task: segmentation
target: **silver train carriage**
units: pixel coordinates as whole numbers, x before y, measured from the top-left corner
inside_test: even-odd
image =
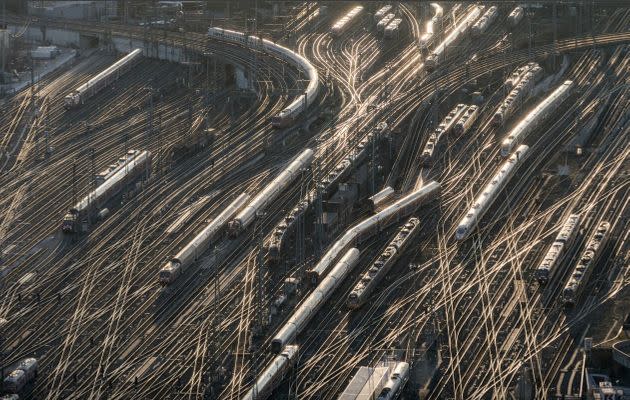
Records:
[[[26,358],[19,363],[15,370],[14,370],[3,380],[3,387],[5,391],[16,394],[21,392],[25,386],[34,380],[37,376],[39,365],[37,359],[33,358]]]
[[[271,119],[272,126],[279,128],[290,126],[295,120],[311,106],[317,97],[319,92],[319,76],[315,67],[305,58],[299,54],[269,40],[247,35],[243,33],[215,27],[208,28],[208,36],[218,40],[225,41],[243,46],[249,48],[262,50],[277,57],[282,60],[297,67],[305,72],[309,81],[304,93],[298,96],[286,107]]]
[[[536,270],[535,276],[540,284],[546,284],[557,270],[560,263],[572,247],[579,232],[580,228],[580,214],[571,214],[566,220],[560,230],[555,239],[547,251],[542,261]]]
[[[425,59],[424,66],[428,72],[434,72],[447,54],[446,53],[447,48],[453,45],[462,38],[479,16],[483,9],[483,6],[473,6],[471,11],[458,23],[442,42],[435,47],[430,55]]]
[[[299,349],[297,345],[287,345],[278,356],[276,356],[270,364],[257,378],[256,382],[252,387],[242,398],[242,400],[263,400],[268,398],[297,359],[298,357]]]
[[[458,135],[461,135],[467,132],[470,127],[475,123],[479,114],[479,107],[476,105],[471,105],[463,112],[458,120],[453,127],[453,132]]]
[[[280,195],[300,174],[303,169],[308,167],[313,159],[315,153],[310,149],[305,149],[275,178],[257,195],[248,204],[233,220],[228,223],[228,232],[231,237],[236,237],[246,229],[254,220],[258,212],[264,209]]]
[[[392,8],[392,6],[390,5],[386,5],[382,7],[374,14],[374,21],[378,23]]]
[[[349,228],[326,252],[323,256],[313,268],[307,271],[307,275],[311,282],[318,282],[320,279],[333,264],[340,254],[356,243],[360,243],[394,223],[406,217],[421,205],[426,203],[438,197],[440,192],[440,185],[437,181],[432,181],[421,188],[403,197],[374,215]]]
[[[369,297],[379,283],[387,274],[391,268],[398,260],[405,250],[407,246],[420,231],[420,223],[419,218],[411,217],[403,226],[391,242],[386,246],[385,250],[381,253],[364,274],[348,296],[346,305],[350,308],[356,309],[362,306]]]
[[[518,168],[526,157],[529,147],[525,145],[521,145],[500,167],[493,177],[484,187],[474,200],[473,204],[456,228],[455,237],[456,240],[465,240],[471,233],[512,177]]]
[[[586,246],[583,252],[563,290],[561,296],[561,300],[565,307],[570,307],[576,304],[584,290],[604,249],[611,234],[611,224],[606,221],[602,221],[598,226]]]
[[[356,265],[359,259],[360,251],[355,248],[350,248],[343,256],[330,272],[297,308],[289,319],[272,339],[271,346],[272,352],[279,353],[288,344],[294,341],[299,334],[308,324],[343,281]]]
[[[405,362],[398,362],[395,366],[392,373],[379,394],[376,400],[396,400],[400,395],[409,378],[410,365]]]
[[[337,21],[335,23],[331,28],[331,33],[335,36],[339,36],[344,33],[351,24],[357,15],[359,15],[363,10],[363,6],[358,5],[351,9],[347,14]]]
[[[496,19],[498,15],[498,8],[495,6],[491,6],[482,16],[480,19],[475,22],[471,28],[471,35],[474,37],[478,37],[487,30],[487,29]]]
[[[249,199],[249,194],[243,193],[234,200],[215,218],[204,228],[169,261],[159,272],[159,283],[164,286],[174,283],[181,274],[191,265],[196,261],[207,251],[209,246],[218,239],[220,234],[226,225],[244,206]]]
[[[148,151],[143,151],[115,173],[94,190],[90,192],[67,212],[63,218],[61,229],[65,233],[74,233],[78,231],[78,224],[85,218],[90,218],[96,215],[99,209],[103,207],[111,198],[117,195],[126,187],[131,183],[140,178],[149,176],[151,169],[151,153]]]
[[[508,16],[508,22],[511,27],[516,27],[520,22],[523,18],[525,13],[523,7],[519,6],[516,6]]]
[[[523,141],[528,135],[540,127],[547,118],[558,110],[559,105],[570,95],[573,85],[573,81],[567,80],[542,101],[520,121],[517,124],[508,134],[501,144],[501,155],[505,157],[509,156],[513,148]]]
[[[115,81],[123,74],[132,68],[142,57],[142,49],[135,49],[125,56],[101,72],[84,84],[75,89],[64,98],[64,107],[68,109],[77,107],[85,103],[85,101]]]
[[[457,104],[449,113],[433,132],[430,135],[422,151],[420,159],[420,163],[425,166],[429,166],[432,165],[435,159],[435,155],[439,142],[443,135],[445,135],[449,133],[462,114],[467,110],[468,106],[464,104]]]

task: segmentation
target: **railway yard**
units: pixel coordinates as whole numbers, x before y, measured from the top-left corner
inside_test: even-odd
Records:
[[[221,19],[184,9],[177,14],[178,29],[126,20],[96,21],[4,12],[2,25],[19,43],[75,49],[77,56],[38,78],[35,84],[0,98],[0,399],[614,399],[630,398],[630,4],[623,1],[460,2],[282,1],[236,1]]]

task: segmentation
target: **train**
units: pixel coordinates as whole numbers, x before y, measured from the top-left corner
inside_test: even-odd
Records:
[[[453,132],[458,135],[462,135],[468,131],[476,121],[479,114],[479,107],[476,105],[470,105],[461,115],[461,116],[453,126]]]
[[[508,91],[514,88],[522,78],[524,75],[530,68],[532,64],[538,64],[531,62],[527,64],[522,66],[521,66],[514,70],[506,80],[504,86]]]
[[[611,234],[611,224],[607,221],[602,221],[597,227],[594,233],[589,240],[563,290],[561,296],[561,301],[565,307],[569,307],[574,306],[579,299],[587,284],[588,280],[592,274],[595,267],[604,249]]]
[[[299,201],[296,207],[291,210],[275,228],[272,233],[267,248],[267,259],[270,261],[278,261],[280,258],[288,235],[294,231],[297,223],[303,219],[310,205],[309,198],[314,198],[314,193],[310,192],[307,196]]]
[[[277,198],[296,179],[303,169],[309,167],[314,156],[313,150],[307,148],[298,155],[288,166],[255,197],[251,200],[247,206],[243,208],[235,218],[228,223],[228,233],[233,238],[239,236],[254,220],[258,212],[262,211],[266,207]]]
[[[3,385],[4,390],[10,393],[17,394],[21,392],[27,384],[31,383],[37,376],[39,364],[36,358],[26,358],[20,362],[16,368],[9,375],[4,378]]]
[[[403,22],[402,18],[395,18],[385,27],[384,32],[384,37],[387,38],[394,38],[398,37],[401,23]]]
[[[457,104],[449,113],[433,132],[430,134],[421,154],[421,164],[425,166],[430,166],[434,162],[436,149],[442,136],[449,133],[455,123],[466,110],[468,106],[464,104]]]
[[[553,242],[547,251],[542,261],[536,270],[535,276],[539,283],[543,285],[546,284],[557,270],[564,257],[571,249],[579,233],[580,227],[580,214],[571,214],[566,220]]]
[[[493,126],[498,127],[503,125],[520,106],[528,100],[533,91],[536,84],[543,76],[543,70],[537,63],[533,62],[527,64],[523,73],[515,79],[510,78],[510,82],[514,84],[513,88],[494,114],[491,121]]]
[[[435,181],[431,181],[419,189],[403,197],[374,215],[349,228],[327,251],[315,266],[311,269],[307,271],[307,275],[311,282],[318,282],[320,279],[333,264],[340,254],[355,244],[363,241],[410,214],[422,204],[426,203],[438,197],[440,192],[441,187],[439,183]]]
[[[573,81],[567,80],[543,100],[520,121],[508,134],[501,144],[501,156],[506,157],[511,153],[512,149],[520,143],[532,132],[539,128],[546,119],[548,117],[557,111],[560,104],[571,94],[571,90],[573,86]]]
[[[215,218],[171,259],[163,266],[158,275],[160,284],[164,287],[175,282],[180,275],[191,265],[196,261],[207,251],[210,244],[216,241],[227,222],[231,220],[237,212],[243,208],[249,199],[249,195],[243,192],[234,200]]]
[[[392,373],[379,394],[376,400],[396,400],[400,395],[409,378],[410,366],[407,362],[398,362],[394,367]]]
[[[491,179],[484,187],[479,195],[475,199],[467,214],[461,220],[456,229],[455,235],[455,239],[459,241],[465,240],[471,233],[514,174],[518,168],[525,160],[529,147],[525,145],[521,145],[516,150],[507,160],[503,162],[499,169]]]
[[[281,353],[276,356],[270,364],[258,377],[255,383],[252,387],[242,398],[242,400],[264,400],[268,398],[280,382],[287,372],[297,360],[299,352],[299,347],[296,345],[288,345],[283,348]]]
[[[380,20],[377,24],[377,32],[384,33],[385,29],[389,24],[389,23],[395,19],[395,14],[391,13],[389,14],[388,14]]]
[[[349,248],[330,272],[297,308],[289,319],[272,339],[271,346],[272,352],[279,353],[286,345],[295,340],[298,334],[303,330],[341,283],[357,264],[360,253],[358,249],[354,248]]]
[[[384,250],[371,265],[363,275],[348,296],[346,304],[350,309],[357,309],[361,307],[369,297],[379,283],[398,260],[405,250],[407,246],[420,231],[420,222],[418,218],[412,217],[405,223],[394,238],[389,243]]]
[[[435,71],[446,55],[446,51],[448,47],[453,45],[465,35],[469,29],[479,17],[483,9],[483,6],[473,6],[471,11],[467,13],[465,17],[458,23],[442,42],[435,47],[430,55],[426,58],[424,63],[425,69],[429,72]]]
[[[363,11],[364,7],[359,5],[351,9],[347,14],[337,21],[335,23],[331,28],[331,33],[335,36],[339,36],[344,33],[346,29],[350,26],[352,22],[358,14],[359,14]]]
[[[508,19],[508,24],[513,28],[517,26],[521,21],[523,18],[525,13],[523,7],[519,6],[516,6],[508,16],[507,21]]]
[[[142,49],[135,49],[125,56],[92,78],[87,82],[72,91],[64,97],[64,107],[67,109],[76,108],[85,103],[85,101],[115,81],[123,74],[131,69],[142,57]]]
[[[61,228],[64,233],[69,234],[79,232],[79,223],[85,219],[89,219],[93,216],[113,197],[119,194],[123,189],[136,180],[150,175],[151,167],[151,153],[148,151],[141,151],[121,168],[116,171],[101,184],[88,194],[76,204],[64,215]]]
[[[102,171],[95,175],[94,180],[96,185],[99,186],[104,183],[107,179],[111,178],[115,173],[124,168],[130,162],[142,152],[139,150],[129,150],[126,154],[121,157],[114,163],[109,165]]]
[[[337,190],[340,182],[346,179],[357,165],[361,164],[367,157],[370,148],[370,144],[374,138],[373,132],[369,132],[359,142],[351,153],[343,159],[322,179],[320,188],[322,199],[329,199]],[[279,260],[286,240],[289,234],[295,230],[295,223],[301,220],[311,204],[311,200],[317,196],[316,190],[312,190],[304,195],[295,207],[275,227],[269,239],[267,249],[267,260],[273,262]]]
[[[498,8],[495,6],[491,6],[482,16],[482,17],[473,24],[471,28],[471,35],[474,37],[478,37],[487,30],[490,25],[495,21],[498,15]]]
[[[421,36],[419,40],[419,47],[422,54],[425,54],[428,48],[429,43],[433,37],[434,33],[438,26],[442,22],[443,18],[443,8],[436,3],[430,3],[435,12],[433,17],[426,23],[425,28],[425,32]]]
[[[382,7],[374,14],[374,20],[377,24],[385,15],[389,14],[388,13],[392,8],[392,6],[390,5],[386,5]]]
[[[319,93],[319,76],[315,67],[304,57],[288,49],[269,40],[247,35],[243,33],[216,27],[212,27],[208,29],[208,36],[214,39],[240,45],[251,49],[262,50],[303,70],[308,78],[309,82],[303,94],[298,96],[286,107],[271,119],[272,126],[278,128],[284,128],[290,125],[313,104]]]
[[[377,212],[378,208],[387,202],[395,192],[395,191],[391,186],[387,186],[377,193],[370,197],[369,197],[367,201],[368,207],[372,212]]]
[[[364,161],[369,153],[370,149],[370,143],[374,140],[374,136],[372,132],[368,132],[359,142],[353,151],[336,165],[333,170],[322,179],[322,192],[324,199],[327,199],[337,191],[339,183],[347,178],[355,167]]]

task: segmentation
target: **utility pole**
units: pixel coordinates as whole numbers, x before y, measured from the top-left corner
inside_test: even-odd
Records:
[[[219,273],[218,250],[215,244],[213,251],[214,258],[213,260],[214,266],[214,273],[212,279],[212,285],[213,299],[211,305],[211,312],[212,318],[210,326],[210,351],[208,351],[211,360],[210,364],[211,386],[219,380],[218,373],[221,365],[216,361],[219,359],[219,349],[220,345],[219,338],[220,330],[218,326],[221,320],[220,315],[220,296]]]
[[[96,182],[96,178],[95,159],[95,148],[91,146],[89,150],[90,152],[91,171],[92,177],[92,181],[93,189],[95,189],[97,184]]]
[[[148,134],[149,138],[152,137],[153,133],[153,118],[154,114],[153,93],[153,87],[149,85],[149,119],[149,127]]]
[[[72,171],[72,208],[77,202],[77,198],[76,177],[76,169],[77,157],[73,158]],[[80,215],[77,215],[76,218],[77,218],[74,222],[74,224],[73,231],[76,232],[78,227],[81,222],[79,219]]]
[[[554,1],[552,5],[552,23],[553,29],[552,27],[553,33],[553,51],[552,62],[554,70],[555,70],[557,62],[557,2]]]
[[[262,219],[264,215],[263,213],[258,213],[256,225],[254,233],[257,244],[258,250],[255,262],[256,273],[255,292],[256,328],[253,330],[255,335],[261,335],[266,324],[264,316],[265,312],[264,297],[264,255],[262,231]]]
[[[5,51],[6,53],[5,39],[8,43],[8,38],[3,35],[0,39],[0,44],[1,48],[0,55],[1,60],[0,61],[0,73],[4,74],[5,68]],[[6,0],[1,0],[2,2],[2,13],[3,21],[6,21]],[[8,31],[4,33],[8,36]]]

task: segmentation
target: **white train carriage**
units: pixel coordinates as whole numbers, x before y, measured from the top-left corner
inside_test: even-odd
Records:
[[[90,192],[66,213],[62,222],[62,231],[65,233],[73,233],[77,232],[78,224],[85,218],[89,218],[96,215],[99,209],[103,207],[111,198],[117,195],[132,182],[140,178],[149,176],[151,169],[151,153],[148,151],[143,151],[127,163],[124,168],[121,168],[94,190]]]
[[[371,294],[404,252],[407,246],[420,231],[420,222],[418,218],[412,217],[403,226],[398,233],[362,276],[349,295],[346,303],[349,308],[356,309],[362,306]]]
[[[374,15],[374,20],[377,24],[385,15],[387,15],[392,8],[392,6],[390,5],[386,5],[377,10],[377,11]]]
[[[322,180],[322,194],[324,199],[326,199],[333,195],[337,190],[339,183],[347,178],[355,167],[363,162],[368,154],[370,146],[374,136],[372,132],[369,132],[357,145],[353,152],[337,164],[332,171],[325,176]]]
[[[107,179],[111,178],[114,174],[126,166],[130,162],[138,156],[142,152],[139,150],[129,150],[126,154],[118,159],[115,163],[111,164],[105,169],[99,173],[95,177],[95,182],[97,186],[99,186],[104,183]]]
[[[257,213],[265,208],[272,202],[298,177],[302,170],[310,165],[314,155],[312,149],[305,149],[302,153],[295,158],[287,167],[254,198],[250,202],[233,220],[228,223],[228,231],[231,237],[236,237],[248,227],[254,220]]]
[[[356,6],[350,10],[347,14],[336,22],[331,28],[331,33],[335,36],[339,36],[345,32],[359,14],[363,11],[364,7],[362,6]]]
[[[480,19],[475,22],[471,28],[471,35],[474,37],[478,37],[488,29],[496,19],[498,15],[498,8],[495,6],[491,6],[482,16]]]
[[[350,228],[328,249],[324,255],[314,267],[306,272],[311,282],[318,282],[320,279],[333,264],[340,254],[352,246],[363,241],[410,214],[422,204],[429,202],[439,196],[440,190],[440,183],[432,181],[419,189],[405,196],[400,199],[376,214],[366,219]]]
[[[279,260],[288,236],[291,233],[295,231],[297,221],[302,221],[310,205],[309,199],[314,198],[315,194],[313,191],[306,194],[298,203],[298,205],[291,210],[276,227],[272,232],[269,240],[269,244],[267,250],[267,258],[271,261],[275,261]]]
[[[391,13],[386,15],[382,20],[377,23],[377,32],[383,33],[385,29],[389,24],[389,23],[395,19],[395,14]]]
[[[64,98],[64,107],[68,109],[77,107],[85,103],[85,101],[115,81],[123,74],[131,69],[142,57],[142,49],[136,49],[131,52],[94,77],[84,84],[74,90]]]
[[[271,344],[271,348],[274,353],[279,353],[288,344],[294,341],[299,333],[303,330],[345,278],[352,270],[358,262],[360,253],[358,249],[354,248],[350,248],[343,256],[331,271],[307,297],[299,306],[288,320],[273,338]]]
[[[268,398],[297,359],[298,358],[299,348],[297,345],[286,345],[282,351],[258,377],[254,385],[242,398],[242,400],[263,400]]]
[[[402,22],[402,18],[395,18],[387,25],[384,31],[384,37],[387,38],[397,38],[399,35],[400,26]]]
[[[560,104],[570,95],[573,85],[573,81],[567,80],[543,100],[518,123],[508,134],[506,138],[502,141],[501,148],[501,155],[506,158],[515,146],[521,143],[528,135],[540,127],[545,120],[551,115],[556,112]]]
[[[480,6],[473,6],[471,10],[466,15],[453,29],[442,42],[435,47],[430,55],[425,60],[424,65],[427,71],[431,72],[435,71],[442,60],[447,55],[446,52],[449,47],[454,45],[457,41],[462,39],[462,38],[477,19],[481,13],[484,7]]]
[[[430,42],[434,35],[435,31],[442,22],[443,8],[436,3],[430,3],[435,12],[434,17],[425,24],[425,32],[421,36],[419,40],[419,47],[422,54],[426,53]]]
[[[453,132],[458,135],[462,135],[468,131],[476,121],[479,114],[479,107],[476,105],[471,105],[463,112],[458,120],[453,127]]]
[[[409,378],[410,366],[407,362],[398,362],[395,366],[391,375],[378,396],[376,400],[396,400],[400,395]]]
[[[208,249],[210,245],[218,239],[220,234],[225,226],[244,206],[249,199],[249,195],[244,192],[233,201],[215,218],[171,259],[159,272],[159,280],[161,285],[165,286],[174,283],[185,271],[190,266],[202,256]]]
[[[10,393],[20,393],[23,389],[27,382],[25,372],[21,370],[17,369],[10,372],[9,375],[4,378],[3,386],[4,390]]]
[[[274,127],[281,128],[289,126],[304,112],[311,106],[317,97],[319,92],[319,76],[315,67],[304,57],[282,46],[265,39],[247,35],[243,33],[219,28],[213,27],[208,29],[208,36],[215,39],[241,45],[248,48],[252,48],[262,50],[277,57],[286,62],[304,71],[308,78],[309,82],[303,94],[298,96],[286,107],[278,114],[272,117],[271,122]]]
[[[460,103],[455,106],[438,126],[430,135],[425,145],[421,154],[421,165],[428,166],[432,165],[435,159],[435,155],[439,142],[443,135],[445,135],[449,133],[461,115],[467,110],[468,106]]]
[[[367,204],[371,212],[377,212],[378,208],[390,201],[391,197],[394,195],[395,191],[391,186],[387,186],[377,193],[367,199]]]
[[[519,6],[516,6],[508,16],[508,23],[511,27],[515,27],[520,23],[523,18],[525,13],[523,7]]]
[[[529,99],[534,89],[536,84],[543,77],[543,71],[541,67],[537,65],[529,67],[526,73],[524,74],[499,107],[492,118],[492,125],[496,127],[501,126],[510,118],[519,107]]]
[[[4,379],[3,386],[5,391],[16,394],[21,392],[25,386],[34,380],[37,376],[39,364],[36,358],[26,358],[19,363],[15,370],[14,370]]]
[[[505,87],[510,90],[514,88],[519,82],[527,71],[529,71],[531,62],[525,65],[520,67],[519,67],[511,73],[511,74],[505,82]]]
[[[566,307],[570,307],[576,304],[585,289],[589,279],[604,249],[611,234],[611,223],[604,221],[599,224],[594,233],[587,243],[586,247],[565,286],[561,295],[561,301]]]
[[[521,145],[500,167],[490,181],[486,184],[481,192],[475,199],[472,206],[467,213],[459,223],[455,233],[455,239],[460,241],[466,239],[481,220],[485,214],[512,177],[525,158],[529,147],[525,145]]]
[[[572,247],[578,234],[580,227],[580,214],[571,214],[567,219],[546,253],[542,261],[538,267],[535,275],[540,284],[546,284],[557,270],[560,263]]]

